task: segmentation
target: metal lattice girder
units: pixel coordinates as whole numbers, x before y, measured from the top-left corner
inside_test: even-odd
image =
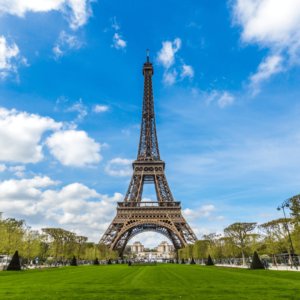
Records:
[[[167,237],[173,244],[175,248],[184,247],[188,244],[193,243],[198,239],[182,215],[181,210],[180,202],[176,202],[173,197],[164,172],[165,164],[160,158],[156,129],[152,83],[153,67],[148,58],[143,68],[144,80],[144,88],[141,129],[139,147],[137,159],[133,164],[133,174],[126,194],[123,202],[119,202],[116,216],[99,242],[106,244],[109,249],[118,250],[121,256],[128,241],[138,234],[143,232],[152,231],[160,233]],[[157,202],[152,202],[148,205],[144,206],[145,202],[141,202],[144,184],[155,184]]]

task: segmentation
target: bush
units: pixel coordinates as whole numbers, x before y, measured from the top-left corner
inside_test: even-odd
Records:
[[[111,259],[109,259],[107,264],[112,264]]]
[[[181,264],[185,264],[184,258],[182,258]]]
[[[77,262],[75,256],[74,256],[70,264],[70,266],[77,266]]]
[[[190,264],[196,264],[194,260],[194,259],[193,257]]]
[[[206,264],[206,265],[210,266],[215,264],[213,262],[212,260],[210,255],[209,254],[208,260]]]
[[[250,266],[250,269],[265,269],[264,265],[259,258],[257,252],[255,251],[254,253],[252,262]]]
[[[129,259],[128,266],[131,266],[131,261]]]
[[[119,262],[120,261],[116,260],[116,264],[119,264]]]
[[[97,256],[96,259],[94,261],[94,265],[99,265],[99,262]]]
[[[21,269],[20,262],[18,254],[18,251],[16,251],[12,258],[12,259],[9,264],[7,268],[7,271],[20,271]]]

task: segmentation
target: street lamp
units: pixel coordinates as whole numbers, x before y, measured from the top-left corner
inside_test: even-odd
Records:
[[[294,263],[296,269],[298,270],[298,268],[296,262],[294,260],[294,250],[291,238],[289,229],[286,217],[285,211],[285,207],[289,208],[290,206],[289,201],[291,200],[289,199],[288,199],[284,201],[280,207],[279,205],[277,209],[279,212],[282,208],[284,214],[285,220],[285,227],[288,233],[290,242],[291,244],[292,255],[293,255],[292,259]]]

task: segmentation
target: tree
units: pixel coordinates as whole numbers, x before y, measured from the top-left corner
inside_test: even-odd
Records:
[[[36,256],[40,253],[41,247],[40,249],[41,244],[41,240],[39,232],[37,231],[30,230],[30,228],[29,227],[23,237],[23,245],[22,256],[27,258],[28,262],[31,260],[34,260]]]
[[[278,252],[278,242],[274,233],[274,224],[272,221],[259,225],[258,227],[259,229],[262,233],[263,234],[264,244],[266,248],[267,253],[272,256],[276,262],[276,258],[275,254],[279,253]]]
[[[97,256],[94,262],[94,265],[99,265],[99,262]]]
[[[9,264],[7,268],[7,271],[20,271],[21,269],[20,262],[18,254],[18,251],[16,251],[12,258],[12,259]]]
[[[202,259],[203,262],[203,260],[206,255],[206,253],[209,247],[210,243],[210,241],[208,240],[199,240],[194,243],[193,254],[193,256],[197,259]]]
[[[263,264],[260,260],[256,251],[255,250],[253,257],[252,263],[251,264],[250,269],[265,269],[264,265]]]
[[[96,247],[96,256],[100,255],[99,256],[100,260],[105,260],[107,256],[107,246],[104,244],[97,244]]]
[[[288,252],[290,261],[292,260],[291,255],[291,246],[288,233],[286,226],[286,222],[287,222],[287,226],[293,231],[294,228],[293,223],[291,218],[286,218],[288,219],[282,218],[280,218],[269,222],[268,223],[273,233],[273,234],[277,241],[276,246],[277,244],[277,248],[281,253],[286,252]]]
[[[186,255],[188,259],[193,258],[193,256],[194,246],[189,244],[189,245],[186,246]]]
[[[42,230],[48,237],[50,239],[51,245],[52,246],[50,250],[52,254],[53,255],[54,255],[57,260],[59,255],[60,254],[64,251],[63,250],[64,230],[59,228],[43,228]]]
[[[13,218],[6,218],[8,219],[1,220],[1,237],[2,243],[0,243],[0,252],[1,252],[5,254],[10,255],[22,247],[23,237],[24,234],[26,230],[25,227],[26,225],[25,220],[19,220],[19,221]]]
[[[74,255],[72,260],[70,266],[77,266],[77,263],[75,255]]]
[[[210,255],[208,256],[208,260],[206,264],[206,265],[211,266],[209,265],[214,265],[213,261],[212,260]]]
[[[85,253],[86,241],[87,243],[88,238],[83,236],[75,236],[75,242],[76,246],[75,248],[75,252],[77,256],[77,260],[79,260],[80,255]]]
[[[246,265],[245,252],[245,251],[249,249],[250,244],[249,233],[255,228],[257,223],[235,223],[231,225],[224,229],[225,236],[231,238],[235,246],[239,248],[242,254],[243,260],[243,265]]]
[[[291,212],[291,217],[295,219],[293,220],[296,221],[298,227],[300,224],[300,194],[295,196],[294,196],[291,198],[289,200]]]

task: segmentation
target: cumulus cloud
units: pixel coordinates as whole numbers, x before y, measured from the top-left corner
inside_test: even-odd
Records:
[[[201,219],[205,217],[209,219],[210,220],[221,220],[226,218],[222,216],[216,216],[211,214],[211,212],[216,210],[215,206],[211,205],[206,205],[199,208],[194,209],[194,210],[187,208],[183,210],[182,211],[184,217],[188,220],[197,220]]]
[[[157,60],[158,63],[162,65],[167,69],[168,69],[174,64],[175,60],[175,53],[180,49],[181,45],[181,39],[177,38],[173,41],[174,42],[168,41],[162,43],[163,47],[162,48],[158,53]]]
[[[50,130],[55,131],[60,129],[63,123],[58,123],[48,117],[41,117],[37,115],[24,112],[19,112],[15,110],[8,110],[4,108],[0,108],[0,144],[6,147],[0,147],[0,161],[7,161],[19,163],[37,163],[43,159],[42,146],[40,143],[42,134]]]
[[[108,106],[104,105],[95,105],[95,107],[93,109],[94,112],[99,113],[104,112],[108,110]]]
[[[17,45],[13,42],[9,45],[8,44],[5,37],[4,36],[0,36],[0,77],[3,79],[13,72],[13,73],[17,73],[18,64],[23,62],[26,66],[27,64],[27,60],[19,55],[20,51]]]
[[[80,167],[99,162],[102,158],[100,154],[100,144],[88,136],[86,132],[82,131],[77,131],[73,129],[67,130],[62,130],[64,124],[60,122],[56,122],[52,119],[48,117],[43,117],[33,114],[0,108],[0,144],[6,147],[0,147],[0,161],[7,161],[15,163],[36,163],[42,160],[44,156],[42,150],[44,143],[48,146],[52,155],[64,165]],[[49,131],[54,132],[47,138],[45,142],[42,140],[42,136]],[[16,166],[9,169],[12,171]],[[16,171],[21,173],[21,170]]]
[[[72,29],[76,29],[86,23],[88,19],[92,14],[91,6],[90,3],[94,1],[92,0],[37,0],[39,1],[32,0],[2,0],[0,3],[0,12],[16,15],[19,17],[25,17],[26,12],[48,12],[54,10],[61,11],[67,18]]]
[[[112,47],[115,47],[117,49],[125,49],[127,45],[127,42],[123,39],[122,35],[121,35],[117,33],[116,32],[113,38],[113,43]]]
[[[300,2],[295,0],[289,0],[285,1],[277,0],[237,0],[233,2],[233,23],[242,27],[242,33],[241,38],[243,42],[250,44],[257,44],[262,47],[270,48],[270,53],[260,65],[256,74],[250,77],[252,83],[257,85],[262,81],[274,74],[284,70],[280,65],[284,60],[288,60],[291,66],[295,63],[299,63],[300,39]]]
[[[100,151],[100,144],[96,142],[93,138],[88,137],[87,133],[83,131],[68,130],[64,131],[59,131],[54,133],[49,137],[47,138],[46,143],[50,150],[50,153],[59,161],[64,165],[69,166],[83,167],[90,164],[97,163],[101,161],[102,157],[99,153]]]
[[[60,189],[52,189],[48,187],[60,185],[60,181],[54,181],[47,177],[34,176],[35,178],[18,180],[12,179],[0,182],[0,205],[6,216],[24,218],[31,225],[38,227],[44,227],[50,224],[54,227],[62,227],[67,230],[71,230],[85,235],[97,241],[100,239],[100,235],[105,231],[115,214],[115,202],[123,200],[123,195],[116,193],[111,197],[99,194],[96,190],[90,188],[80,183],[72,183]]]
[[[157,54],[157,58],[156,60],[158,64],[163,66],[165,69],[164,75],[163,76],[163,80],[165,84],[170,85],[175,84],[178,73],[175,68],[169,69],[175,64],[176,58],[175,60],[175,55],[181,47],[181,39],[177,38],[172,42],[170,41],[166,41],[162,43],[162,48]],[[192,67],[192,66],[187,65],[181,60],[182,64],[180,74],[181,80],[182,80],[186,77],[193,78],[194,76],[194,71]]]
[[[134,160],[132,159],[128,159],[116,158],[111,160],[106,164],[105,171],[110,175],[114,176],[118,176],[122,177],[124,176],[128,176],[132,175],[133,170],[132,169],[132,163]]]

